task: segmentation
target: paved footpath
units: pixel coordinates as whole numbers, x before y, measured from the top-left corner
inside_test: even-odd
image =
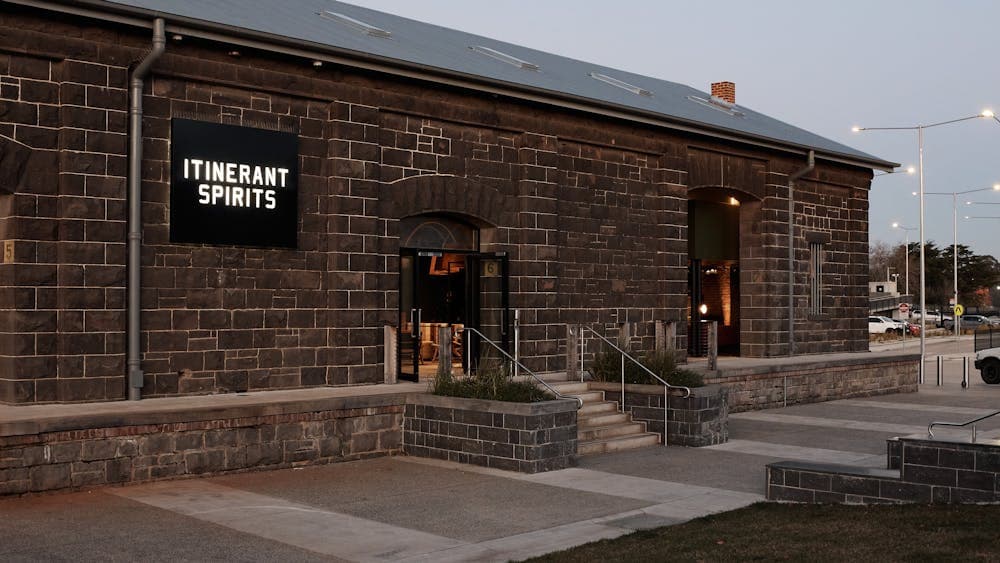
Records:
[[[71,560],[242,561],[480,561],[520,559],[646,528],[678,523],[715,512],[734,509],[763,500],[765,463],[786,459],[883,466],[885,438],[924,432],[932,420],[963,421],[1000,408],[1000,386],[985,386],[974,371],[970,390],[961,390],[956,373],[945,378],[945,386],[924,385],[918,393],[837,401],[731,415],[731,441],[709,448],[660,447],[582,458],[579,467],[531,476],[408,457],[386,458],[309,468],[176,481],[63,494],[0,500],[0,561]],[[1000,420],[981,427],[987,435],[1000,436]]]

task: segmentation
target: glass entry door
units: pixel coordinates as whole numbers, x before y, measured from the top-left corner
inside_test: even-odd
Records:
[[[398,350],[399,379],[418,381],[419,377],[419,356],[421,313],[416,302],[416,256],[412,254],[402,254],[400,262],[399,319],[399,329],[397,334]]]
[[[399,378],[412,381],[432,377],[440,367],[441,347],[450,347],[455,367],[475,368],[481,355],[488,353],[495,357],[500,354],[472,334],[462,332],[465,327],[475,328],[506,351],[510,350],[508,264],[506,254],[484,254],[454,251],[403,249],[400,258],[399,325],[397,334]],[[451,328],[453,337],[451,342],[441,342],[440,331],[443,326]]]

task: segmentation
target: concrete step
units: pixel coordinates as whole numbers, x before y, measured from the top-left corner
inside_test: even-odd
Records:
[[[609,438],[641,434],[645,433],[646,427],[644,423],[638,422],[627,422],[625,423],[596,427],[590,427],[582,429],[578,429],[578,436],[579,442],[586,442],[604,440]]]
[[[542,379],[547,382],[556,382],[569,381],[569,378],[566,372],[545,372],[536,374]],[[579,382],[579,379],[574,380]]]
[[[587,383],[575,382],[546,382],[553,388],[565,395],[575,395],[579,393],[589,392],[589,387]]]
[[[608,401],[602,401],[600,402],[595,402],[585,403],[577,412],[578,419],[581,417],[585,417],[607,413],[612,413],[618,411],[618,405],[616,402]]]
[[[628,414],[615,411],[609,411],[596,414],[586,415],[578,415],[578,428],[590,428],[606,426],[623,423],[626,423],[630,421]]]
[[[656,445],[660,443],[660,438],[658,434],[652,433],[645,433],[635,435],[615,437],[601,440],[582,442],[578,442],[578,455],[589,455],[641,448]]]
[[[604,401],[604,392],[600,391],[589,391],[585,392],[581,392],[566,394],[568,396],[576,397],[581,399],[585,404],[587,403],[600,402]]]

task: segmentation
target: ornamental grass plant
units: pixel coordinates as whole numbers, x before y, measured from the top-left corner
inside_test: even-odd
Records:
[[[672,386],[701,387],[705,384],[702,375],[696,372],[678,367],[673,352],[665,350],[654,350],[637,355],[628,352],[645,367]],[[606,345],[600,352],[596,353],[593,360],[589,365],[591,373],[596,380],[608,382],[621,382],[621,374],[622,354]],[[625,384],[661,384],[654,377],[630,360],[625,359]],[[621,342],[617,346],[629,352],[628,344]]]
[[[476,369],[469,374],[456,376],[447,366],[440,366],[432,385],[431,390],[434,395],[513,402],[532,403],[553,399],[531,382],[512,379],[509,363],[494,356],[484,355],[480,360]]]

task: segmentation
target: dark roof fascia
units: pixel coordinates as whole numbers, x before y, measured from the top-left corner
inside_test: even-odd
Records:
[[[813,147],[707,125],[696,121],[690,121],[564,93],[521,85],[375,55],[207,21],[97,0],[77,0],[69,2],[46,0],[3,0],[12,3],[151,29],[153,18],[162,17],[166,22],[167,32],[332,63],[416,79],[435,81],[462,88],[481,91],[603,116],[715,138],[805,156],[812,150],[816,150],[816,158],[852,166],[889,171],[901,165],[879,159],[864,159],[831,151],[819,151]]]

